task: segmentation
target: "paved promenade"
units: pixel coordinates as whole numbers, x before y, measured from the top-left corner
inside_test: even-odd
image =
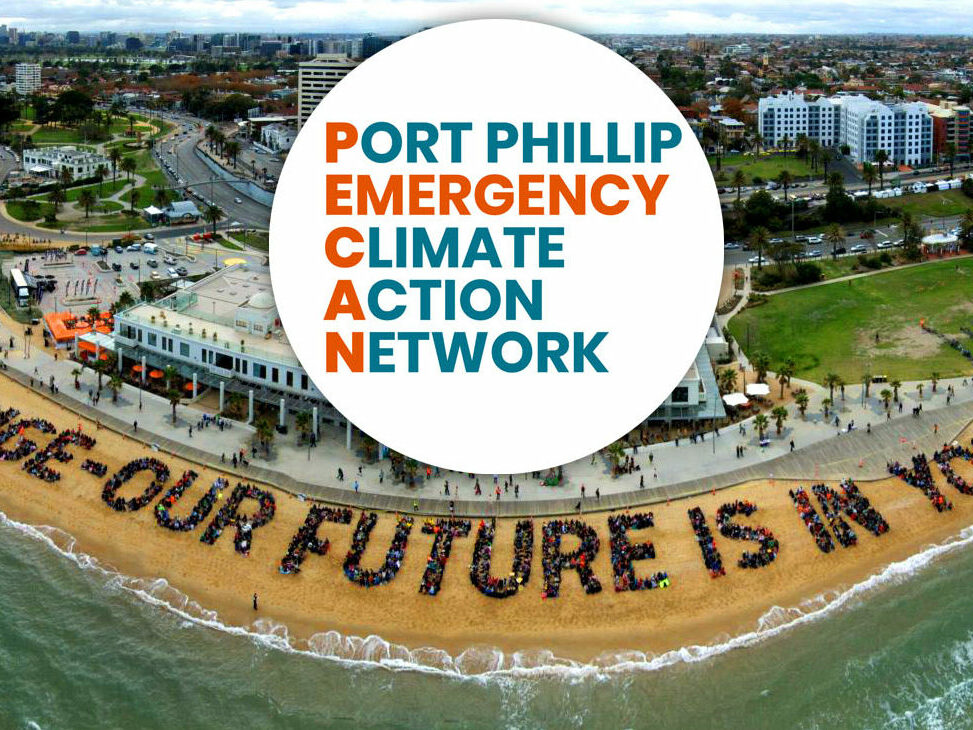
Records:
[[[513,475],[513,481],[521,486],[518,500],[512,488],[495,499],[492,475],[478,475],[483,495],[474,496],[474,478],[445,471],[414,488],[390,482],[388,461],[363,466],[355,453],[345,449],[344,428],[324,425],[317,449],[299,448],[293,427],[288,436],[277,435],[269,458],[250,458],[253,428],[237,422],[227,430],[195,428],[202,411],[188,405],[178,405],[176,426],[171,425],[171,407],[166,399],[142,392],[126,384],[114,404],[106,387],[97,406],[90,401],[88,391],[96,389],[97,374],[85,368],[81,390],[74,390],[71,372],[77,365],[34,346],[25,358],[22,333],[0,325],[0,342],[6,351],[10,335],[15,337],[15,348],[3,359],[9,368],[2,375],[28,385],[34,377],[35,389],[69,408],[141,442],[239,476],[273,483],[289,491],[344,504],[391,510],[412,510],[415,500],[421,513],[448,513],[448,499],[454,499],[456,513],[477,516],[574,512],[585,485],[584,509],[632,506],[710,491],[757,478],[837,479],[849,476],[865,479],[884,476],[887,459],[907,460],[917,450],[931,451],[960,432],[973,418],[973,386],[961,378],[941,381],[935,395],[927,382],[921,402],[914,384],[905,384],[899,393],[903,406],[888,422],[877,396],[882,386],[872,386],[871,398],[862,403],[860,386],[845,387],[845,399],[835,392],[836,411],[825,421],[820,402],[829,393],[816,384],[805,384],[812,397],[805,420],[793,407],[779,437],[771,425],[768,445],[760,447],[750,419],[718,433],[708,432],[695,445],[685,439],[630,451],[641,470],[612,479],[607,460],[598,454],[564,466],[565,484],[546,488],[528,475]],[[233,470],[229,457],[244,448],[251,466]],[[957,394],[946,407],[946,389],[952,384]],[[55,397],[47,386],[52,375],[60,391]],[[912,408],[922,403],[923,415],[912,417]],[[447,478],[452,491],[447,498],[442,491]],[[344,470],[344,482],[337,482],[337,468]],[[857,428],[849,433],[846,428],[852,420]],[[743,457],[737,457],[737,446],[744,446]]]

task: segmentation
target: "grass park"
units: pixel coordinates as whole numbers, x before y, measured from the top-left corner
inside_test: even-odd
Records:
[[[973,364],[937,337],[920,329],[920,319],[943,334],[957,337],[973,349],[973,341],[960,328],[973,329],[973,257],[938,261],[904,269],[894,269],[859,278],[767,296],[765,303],[745,309],[729,322],[729,331],[748,355],[760,352],[768,354],[773,369],[791,357],[796,363],[797,377],[822,383],[827,373],[836,373],[849,383],[859,382],[864,372],[902,380],[928,379],[934,371],[945,377],[973,373]]]
[[[764,181],[775,180],[784,169],[788,170],[796,182],[814,177],[820,177],[822,173],[812,171],[809,164],[801,159],[791,154],[786,157],[780,154],[755,156],[740,154],[723,155],[721,174],[716,172],[716,156],[708,156],[711,167],[718,182],[728,184],[736,170],[741,170],[745,176],[747,185],[752,185],[755,177],[760,178]]]

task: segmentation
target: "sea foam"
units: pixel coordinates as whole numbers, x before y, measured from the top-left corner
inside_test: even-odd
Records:
[[[0,526],[9,527],[41,542],[81,568],[105,576],[106,586],[121,589],[190,623],[248,639],[262,646],[350,665],[369,666],[394,671],[413,671],[476,680],[546,676],[601,679],[624,673],[654,671],[676,664],[703,662],[735,649],[749,647],[852,605],[864,594],[883,586],[902,582],[945,554],[952,553],[973,543],[973,526],[965,528],[958,535],[942,543],[930,545],[909,558],[890,564],[880,571],[846,589],[814,597],[796,607],[772,607],[759,618],[755,629],[711,644],[687,646],[657,654],[633,650],[607,652],[586,663],[559,657],[547,649],[507,653],[495,647],[471,647],[454,656],[436,647],[409,648],[374,635],[360,637],[329,630],[309,637],[305,647],[291,638],[286,626],[268,619],[256,619],[249,627],[223,623],[215,611],[206,609],[162,579],[141,579],[125,575],[76,548],[76,541],[70,534],[50,526],[33,526],[13,520],[0,511]]]

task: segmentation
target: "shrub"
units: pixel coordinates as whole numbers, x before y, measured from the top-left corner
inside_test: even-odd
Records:
[[[805,262],[796,263],[792,280],[795,285],[803,285],[817,282],[823,280],[823,274],[820,266],[813,262]]]

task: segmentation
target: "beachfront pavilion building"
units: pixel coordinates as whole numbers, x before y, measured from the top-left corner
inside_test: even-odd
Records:
[[[22,159],[22,168],[29,173],[59,179],[64,169],[70,171],[73,180],[79,180],[94,177],[100,165],[110,170],[110,161],[104,156],[79,149],[73,146],[64,146],[60,147],[48,147],[23,150]]]
[[[677,423],[698,424],[703,427],[725,418],[726,414],[712,362],[728,360],[730,353],[729,344],[723,336],[714,319],[708,331],[704,342],[683,378],[661,405],[647,419],[648,423],[664,423],[670,425]]]
[[[281,324],[271,288],[269,268],[242,263],[224,268],[189,286],[155,302],[138,304],[115,315],[114,337],[119,370],[141,365],[140,377],[144,380],[147,369],[172,366],[193,385],[193,397],[204,385],[219,391],[219,411],[224,409],[227,395],[234,393],[247,399],[248,424],[253,422],[256,401],[278,408],[278,424],[284,426],[289,411],[312,413],[312,429],[317,435],[320,422],[345,423],[347,448],[351,448],[352,425],[332,407],[309,379],[290,346]]]

